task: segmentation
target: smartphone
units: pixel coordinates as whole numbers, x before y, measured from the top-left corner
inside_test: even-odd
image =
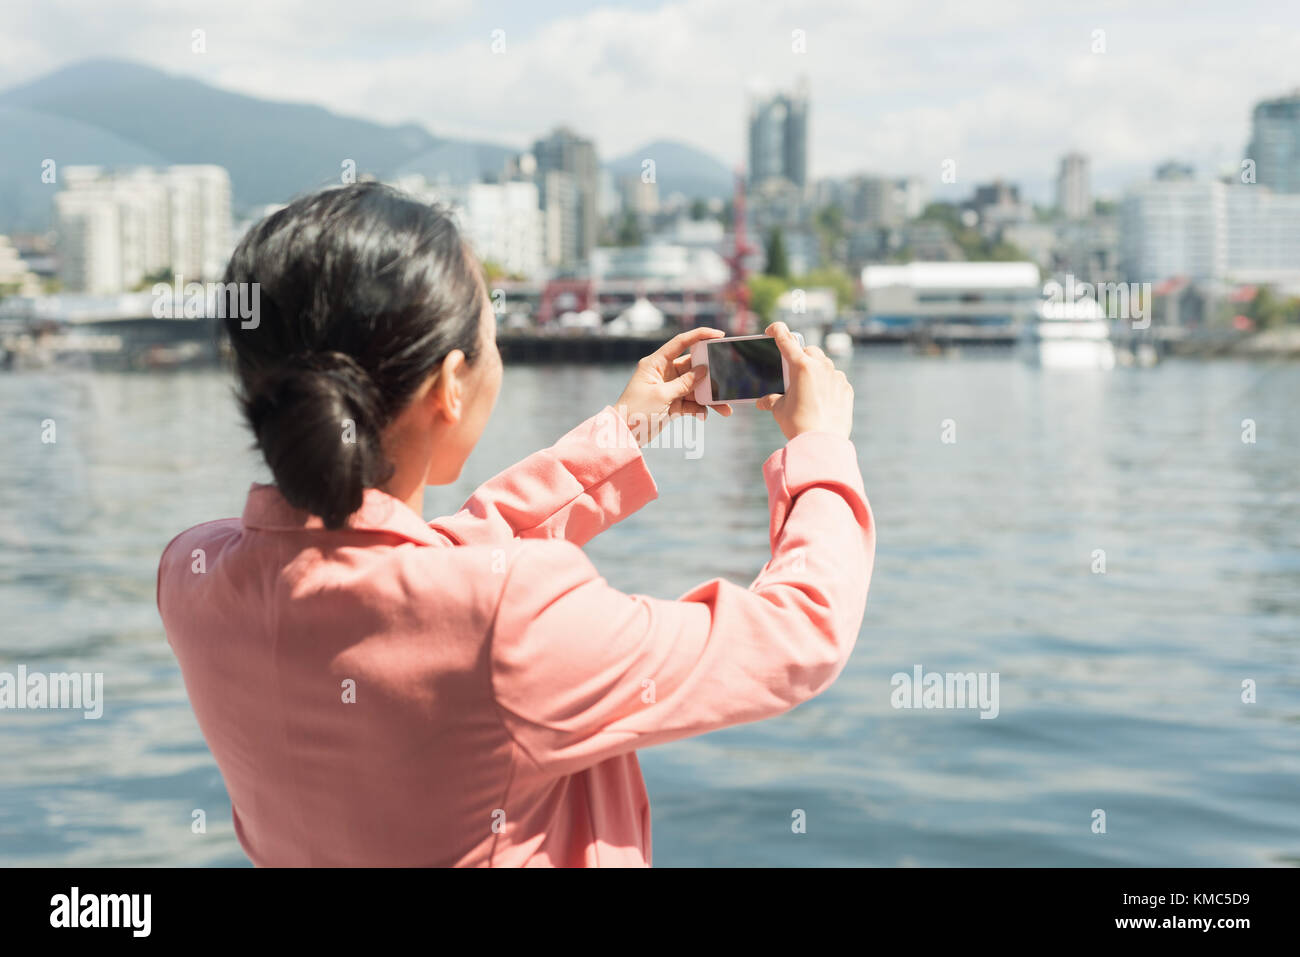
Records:
[[[694,398],[703,405],[734,404],[753,404],[764,395],[785,393],[789,379],[788,368],[774,337],[764,334],[746,336],[709,339],[693,344],[691,352],[691,366],[706,365],[708,373],[696,384]],[[803,335],[792,333],[802,349],[804,343]]]

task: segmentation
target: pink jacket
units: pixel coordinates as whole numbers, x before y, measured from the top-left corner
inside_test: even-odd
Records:
[[[609,406],[557,441],[484,484],[456,515],[427,523],[400,501],[372,488],[346,529],[334,531],[288,505],[273,485],[253,485],[241,518],[209,522],[182,533],[163,551],[158,576],[158,607],[198,721],[231,797],[236,835],[254,864],[262,866],[650,865],[650,806],[634,750],[783,713],[827,688],[846,665],[861,624],[874,554],[874,525],[851,441],[826,433],[803,433],[769,458],[763,468],[770,501],[772,557],[748,589],[715,578],[674,601],[621,593],[608,585],[578,546],[657,496],[657,490],[632,434]]]

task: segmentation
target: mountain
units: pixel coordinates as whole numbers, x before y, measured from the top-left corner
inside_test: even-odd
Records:
[[[475,162],[497,170],[496,158],[510,152],[507,148],[439,139],[415,123],[392,126],[340,115],[314,105],[270,101],[222,90],[194,79],[119,60],[87,60],[0,93],[0,196],[0,232],[46,228],[52,212],[51,185],[40,183],[40,160],[53,157],[60,165],[90,163],[108,166],[134,164],[213,163],[228,169],[237,208],[279,202],[328,183],[338,182],[344,160],[355,160],[357,174],[370,173],[385,179],[412,163],[434,179],[442,162],[451,176]]]
[[[0,105],[0,234],[15,232],[40,232],[49,227],[57,185],[42,182],[42,165],[48,158],[56,161],[55,174],[64,165],[92,164],[117,165],[157,165],[167,162],[161,154],[98,127],[78,121]]]
[[[734,172],[723,163],[707,153],[683,143],[669,140],[657,140],[606,163],[605,167],[615,176],[641,175],[644,160],[649,159],[655,161],[655,172],[659,195],[664,198],[674,193],[681,193],[690,198],[731,198],[734,188]]]
[[[478,181],[486,174],[500,174],[509,158],[518,154],[520,149],[482,142],[445,140],[418,155],[404,161],[396,170],[396,174],[420,174],[433,183],[444,177],[451,183],[460,183]]]
[[[41,183],[41,162],[51,158],[60,166],[88,164],[108,167],[212,162],[229,170],[236,210],[284,201],[325,184],[339,182],[344,160],[354,160],[357,174],[371,173],[383,179],[416,172],[433,181],[467,182],[501,172],[507,158],[519,151],[501,144],[436,137],[418,124],[386,125],[338,114],[314,105],[266,100],[213,87],[201,81],[122,60],[94,59],[74,64],[0,93],[0,233],[45,231],[52,224],[54,184]],[[641,173],[643,159],[655,159],[660,195],[682,192],[689,197],[730,197],[733,174],[714,157],[682,143],[658,140],[605,165],[616,175]]]

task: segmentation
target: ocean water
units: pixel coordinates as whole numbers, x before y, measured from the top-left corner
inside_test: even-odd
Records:
[[[1154,369],[1061,374],[1024,367],[1008,356],[938,359],[862,350],[846,365],[858,392],[854,438],[879,531],[875,573],[856,652],[836,685],[786,716],[640,752],[653,809],[655,865],[1298,865],[1300,857],[1300,364],[1172,361]],[[154,607],[156,560],[172,534],[199,521],[239,514],[249,482],[266,480],[219,371],[125,374],[67,371],[0,375],[0,670],[104,672],[106,707],[99,721],[66,711],[0,711],[0,865],[244,865],[220,775],[200,736]],[[767,557],[767,511],[760,464],[782,441],[768,415],[741,410],[705,424],[695,447],[647,449],[660,498],[587,546],[590,557],[615,587],[668,598],[717,575],[747,585]],[[428,491],[426,515],[452,512],[477,484],[618,397],[629,370],[615,367],[511,367],[493,421],[458,486]],[[967,709],[900,709],[891,704],[893,675],[923,671],[998,674],[998,717]],[[192,830],[195,809],[206,814],[206,832]]]

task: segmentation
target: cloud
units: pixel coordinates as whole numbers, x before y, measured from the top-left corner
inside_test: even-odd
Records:
[[[309,102],[390,122],[416,121],[436,132],[524,145],[561,121],[595,138],[603,155],[612,156],[658,138],[683,139],[734,164],[744,157],[746,87],[757,78],[785,86],[804,73],[812,89],[812,168],[817,176],[871,170],[937,177],[942,159],[957,158],[960,183],[1004,176],[1044,188],[1061,153],[1075,147],[1090,153],[1098,181],[1131,176],[1167,156],[1183,156],[1203,166],[1234,161],[1244,152],[1253,101],[1294,87],[1300,42],[1296,8],[1248,0],[1208,11],[1177,2],[1099,3],[1077,12],[1010,0],[787,4],[746,0],[688,0],[624,7],[574,8],[546,19],[545,8],[505,3],[303,0],[178,5],[162,0],[121,0],[107,13],[89,0],[56,0],[19,9],[0,41],[0,81],[11,83],[85,56],[125,56],[255,95]],[[207,54],[189,52],[190,31],[207,30]],[[492,52],[492,30],[505,30],[505,53]],[[805,31],[807,53],[792,51],[793,30]],[[1105,53],[1093,53],[1094,30],[1105,30]]]

